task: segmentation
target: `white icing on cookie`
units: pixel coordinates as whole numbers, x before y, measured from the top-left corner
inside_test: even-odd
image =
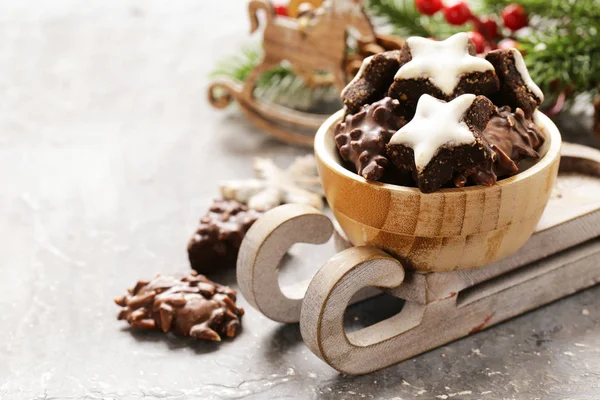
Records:
[[[412,148],[414,152],[416,168],[421,172],[435,155],[439,148],[445,145],[456,146],[475,143],[475,137],[465,122],[461,120],[466,112],[472,104],[476,97],[472,94],[464,94],[447,103],[428,95],[421,96],[418,102],[415,116],[410,122],[395,133],[389,143],[406,146]]]
[[[515,66],[522,78],[529,91],[535,95],[540,101],[544,102],[544,96],[541,90],[534,82],[531,78],[521,53],[515,47],[510,49],[515,61]]]
[[[443,92],[448,95],[452,93],[459,82],[462,74],[472,72],[494,71],[493,65],[483,58],[472,56],[468,53],[469,36],[463,32],[454,35],[443,41],[437,41],[419,37],[409,37],[406,41],[410,49],[412,60],[401,67],[395,75],[395,79],[410,79],[427,78]]]
[[[357,73],[347,86],[342,90],[341,95],[343,97],[344,97],[349,87],[351,86],[363,76],[366,68],[370,61],[372,60],[373,56],[370,56],[364,59],[358,72]]]

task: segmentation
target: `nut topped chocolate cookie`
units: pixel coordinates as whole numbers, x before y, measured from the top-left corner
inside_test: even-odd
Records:
[[[366,179],[378,181],[382,179],[389,165],[389,161],[386,156],[386,145],[396,131],[406,124],[405,119],[399,115],[399,101],[387,97],[372,104],[364,106],[359,112],[353,115],[346,115],[345,120],[336,125],[335,140],[341,157],[345,160],[354,164],[357,173]]]
[[[439,99],[447,101],[466,93],[478,95],[489,95],[499,90],[499,81],[493,65],[481,57],[477,57],[474,45],[466,33],[458,33],[443,41],[437,41],[420,37],[412,37],[408,38],[402,50],[402,58],[408,60],[396,73],[388,94],[393,98],[398,99],[403,106],[413,109],[422,95],[427,94]]]
[[[122,308],[118,316],[118,320],[125,320],[134,328],[148,330],[160,330],[166,333],[170,331],[179,336],[190,336],[194,338],[215,341],[221,341],[222,337],[232,338],[240,332],[240,320],[244,313],[243,309],[236,306],[236,292],[228,287],[213,282],[191,270],[191,272],[180,276],[166,276],[158,275],[150,281],[140,281],[124,296],[115,299],[115,303]]]
[[[395,133],[387,146],[387,154],[391,161],[399,168],[411,170],[414,178],[421,191],[427,193],[436,191],[452,179],[455,173],[490,162],[493,156],[491,148],[482,136],[482,132],[495,108],[488,98],[471,94],[464,94],[449,102],[437,99],[428,95],[423,95],[419,100],[414,118],[410,122]]]
[[[530,119],[534,112],[544,99],[543,93],[539,87],[534,83],[530,76],[522,56],[518,49],[513,48],[509,49],[492,51],[486,55],[486,59],[493,65],[500,80],[500,91],[491,98],[499,106],[509,105],[512,109],[521,108],[524,112],[526,117]]]
[[[252,209],[234,200],[215,200],[206,213],[200,220],[199,226],[189,241],[187,248],[189,260],[192,268],[200,273],[209,274],[223,268],[235,265],[240,245],[247,231],[263,213]]]
[[[342,101],[350,114],[358,112],[362,106],[379,100],[384,97],[393,81],[395,73],[406,60],[403,60],[402,52],[398,50],[394,50],[381,53],[365,58],[360,69],[353,79],[343,90],[341,94]]]

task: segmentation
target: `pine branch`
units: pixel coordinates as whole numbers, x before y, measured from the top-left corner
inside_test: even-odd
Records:
[[[393,26],[395,34],[402,36],[415,35],[427,37],[432,35],[425,24],[421,14],[416,9],[414,5],[414,1],[406,0],[367,0],[366,7],[370,15],[384,19],[388,23]]]
[[[513,3],[521,4],[531,16],[531,29],[518,35],[531,76],[551,100],[563,91],[574,95],[586,92],[600,95],[600,0],[470,0],[469,4],[477,15],[496,15],[507,5]],[[456,32],[472,30],[470,25],[457,27],[447,24],[441,12],[430,18],[422,15],[415,9],[414,0],[366,0],[367,10],[377,23],[382,21],[393,28],[395,34],[406,37],[413,35],[443,39]],[[336,98],[334,87],[311,89],[286,66],[280,66],[262,75],[257,84],[257,94],[276,103],[299,109],[306,109],[321,101],[329,101]],[[240,55],[232,57],[219,63],[212,76],[225,75],[241,81],[245,80],[252,69],[260,61],[261,51],[257,48],[245,48]]]
[[[366,0],[366,8],[369,14],[384,21],[393,28],[393,33],[397,35],[405,37],[410,36],[417,36],[443,38],[447,37],[455,33],[471,29],[470,25],[463,27],[458,27],[452,26],[446,23],[442,15],[438,14],[432,17],[428,17],[421,14],[415,9],[415,0]]]
[[[573,20],[598,20],[600,17],[600,0],[480,0],[484,9],[495,12],[499,12],[506,6],[514,3],[522,5],[529,14],[542,16],[548,19],[563,19],[566,17]]]
[[[580,34],[575,37],[563,34],[562,29],[554,29],[550,31],[534,33],[530,36],[521,40],[521,48],[525,54],[525,59],[530,73],[535,82],[541,87],[543,91],[551,96],[555,96],[559,93],[565,91],[575,94],[585,92],[597,93],[600,86],[600,40],[590,33],[585,34],[583,30],[579,30]]]
[[[337,90],[333,87],[308,88],[301,78],[296,76],[288,66],[280,65],[263,74],[256,83],[255,95],[264,101],[278,104],[293,109],[307,111],[313,108],[316,103],[331,103],[337,101]],[[254,67],[261,61],[262,51],[256,47],[244,47],[239,55],[231,56],[220,61],[210,76],[214,78],[223,76],[244,82]]]
[[[241,82],[245,81],[252,70],[261,61],[262,53],[258,47],[245,47],[241,49],[241,54],[228,57],[218,62],[216,67],[209,76],[213,78],[221,76],[226,76]],[[289,75],[293,75],[291,69],[281,65],[263,74],[257,83],[257,86],[267,85],[275,77],[282,78]]]

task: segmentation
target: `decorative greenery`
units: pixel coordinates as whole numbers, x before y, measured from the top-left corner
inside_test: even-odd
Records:
[[[573,36],[564,33],[557,29],[532,34],[531,36],[521,39],[521,48],[525,53],[525,59],[531,75],[545,93],[554,96],[562,92],[572,95],[585,92],[598,93],[600,85],[600,40],[589,34],[581,34],[575,41]]]
[[[242,49],[240,54],[231,56],[218,62],[215,70],[211,73],[211,77],[226,76],[241,82],[245,81],[247,77],[252,70],[259,62],[263,54],[258,47],[251,47],[247,46]],[[263,74],[256,84],[262,86],[268,85],[271,80],[278,78],[280,79],[286,76],[293,74],[290,68],[283,65],[281,65]]]
[[[530,15],[530,28],[523,29],[516,37],[532,77],[545,93],[550,102],[563,93],[571,97],[583,93],[598,95],[600,90],[600,0],[470,0],[469,5],[479,15],[498,15],[507,4],[520,3]],[[440,13],[432,17],[423,16],[415,9],[414,0],[365,0],[367,10],[376,24],[391,27],[395,34],[402,36],[416,35],[443,39],[458,31],[467,31],[473,29],[471,24],[458,27],[449,25]],[[289,106],[299,99],[303,109],[325,98],[331,98],[333,90],[325,91],[306,87],[301,79],[295,76],[291,68],[283,65],[263,75],[257,84],[257,89],[263,94],[270,94],[270,99]],[[221,62],[213,75],[225,75],[243,81],[254,66],[260,61],[261,52],[255,48],[245,48],[240,55]]]
[[[498,13],[506,6],[514,3],[522,5],[530,15],[536,15],[541,16],[547,19],[556,19],[576,21],[582,22],[584,20],[594,21],[597,25],[600,17],[600,2],[597,0],[481,0],[481,8],[491,13]]]
[[[338,96],[334,87],[323,87],[311,88],[306,86],[302,78],[296,76],[288,65],[282,64],[268,71],[260,77],[256,84],[256,94],[263,100],[298,110],[308,111],[314,108],[315,104],[335,101]],[[261,49],[257,47],[244,47],[239,55],[231,56],[219,62],[211,74],[213,78],[225,76],[241,82],[245,81],[252,70],[260,61],[262,54]]]
[[[411,36],[434,37],[439,38],[446,37],[458,32],[464,31],[466,27],[458,27],[449,25],[440,13],[432,17],[428,17],[419,13],[415,6],[415,0],[366,0],[365,3],[367,12],[373,17],[382,21],[393,28],[393,33],[404,37]]]

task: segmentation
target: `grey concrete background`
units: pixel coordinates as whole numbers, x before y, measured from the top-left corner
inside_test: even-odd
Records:
[[[0,2],[0,235],[2,262],[0,270],[0,394],[2,400],[39,399],[363,399],[600,399],[600,286],[442,348],[368,376],[350,378],[334,372],[305,348],[296,325],[283,326],[266,319],[240,299],[247,311],[242,336],[219,345],[181,339],[156,333],[134,333],[115,318],[117,309],[111,300],[141,278],[188,269],[185,245],[199,217],[217,194],[216,181],[249,175],[252,156],[273,156],[282,164],[303,151],[275,142],[251,126],[233,109],[223,112],[212,110],[205,100],[207,77],[216,60],[248,41],[244,0],[160,0],[23,0]],[[355,328],[399,310],[397,300],[381,298],[350,309],[347,318]],[[329,247],[294,259],[304,273],[334,252]],[[218,280],[234,285],[234,276],[227,272]]]

